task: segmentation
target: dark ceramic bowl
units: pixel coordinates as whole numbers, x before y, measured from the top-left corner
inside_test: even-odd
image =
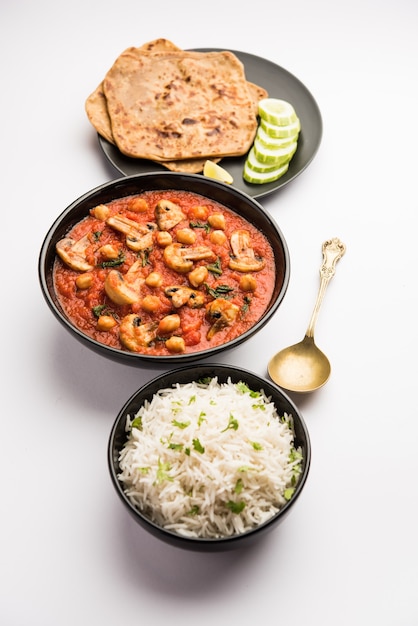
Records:
[[[264,208],[255,200],[233,187],[200,175],[188,175],[170,172],[164,173],[155,172],[121,178],[102,185],[88,192],[73,202],[53,223],[44,240],[40,252],[38,270],[41,288],[46,301],[55,317],[73,336],[85,345],[99,354],[117,361],[133,365],[158,364],[186,363],[191,361],[213,356],[224,350],[232,348],[247,340],[260,330],[271,318],[281,303],[288,287],[290,271],[289,253],[286,241],[278,226]],[[101,203],[107,203],[116,199],[149,190],[168,190],[170,189],[191,191],[221,203],[245,218],[262,232],[266,236],[272,247],[276,263],[276,280],[271,300],[261,319],[250,329],[235,339],[225,344],[204,351],[166,356],[155,356],[140,354],[109,347],[91,338],[76,328],[66,316],[59,303],[54,288],[52,274],[56,254],[55,247],[57,242],[64,237],[74,225],[87,216],[90,209]]]
[[[293,402],[279,387],[255,374],[237,367],[217,364],[187,366],[160,375],[139,389],[126,403],[120,411],[112,428],[108,445],[108,464],[112,483],[122,503],[138,524],[156,537],[176,547],[203,552],[227,550],[249,545],[277,527],[290,513],[303,490],[309,473],[311,454],[311,447],[308,429],[300,412]],[[279,415],[285,413],[293,415],[295,447],[301,447],[303,457],[302,470],[292,498],[268,521],[245,533],[217,539],[183,537],[154,523],[130,502],[129,498],[125,495],[122,482],[118,479],[119,469],[119,455],[127,439],[127,434],[125,429],[127,416],[133,417],[146,400],[150,401],[155,393],[162,388],[169,388],[177,383],[184,384],[207,377],[217,377],[219,383],[226,382],[230,376],[232,383],[244,382],[253,390],[263,390],[274,404]]]

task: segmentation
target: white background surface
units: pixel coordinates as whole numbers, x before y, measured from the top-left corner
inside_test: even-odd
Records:
[[[244,624],[265,623],[324,626],[414,626],[418,625],[417,456],[418,428],[416,394],[417,307],[416,248],[418,109],[418,3],[414,0],[303,0],[250,3],[220,0],[208,2],[115,0],[58,2],[54,0],[0,0],[2,297],[1,307],[2,355],[0,594],[0,623],[6,626],[68,626],[90,624]],[[104,159],[84,111],[84,101],[122,50],[164,36],[181,47],[220,47],[245,51],[271,60],[297,76],[315,96],[323,116],[324,132],[320,150],[308,169],[291,184],[263,201],[284,232],[291,253],[292,271],[287,297],[274,318],[254,339],[218,360],[241,365],[265,376],[270,353],[303,337],[318,289],[322,241],[338,235],[348,248],[328,289],[316,328],[315,340],[332,361],[332,378],[320,392],[297,398],[312,436],[312,467],[304,493],[283,525],[250,550],[219,554],[188,553],[163,544],[135,525],[116,497],[107,472],[106,451],[109,432],[118,411],[130,395],[157,372],[120,365],[94,356],[60,327],[43,300],[37,278],[37,258],[43,238],[55,217],[84,192],[119,175]]]

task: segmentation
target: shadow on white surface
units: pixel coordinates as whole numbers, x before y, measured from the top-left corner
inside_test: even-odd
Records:
[[[224,552],[208,553],[195,552],[171,546],[155,538],[142,528],[120,507],[120,511],[113,518],[113,537],[112,548],[117,554],[112,556],[121,568],[117,575],[124,579],[124,584],[137,589],[144,587],[164,595],[172,595],[180,599],[183,595],[185,600],[192,595],[196,599],[200,595],[205,597],[218,590],[231,588],[233,580],[239,577],[239,573],[256,566],[256,562],[262,560],[274,545],[275,550],[280,550],[280,528],[275,529],[249,546]]]

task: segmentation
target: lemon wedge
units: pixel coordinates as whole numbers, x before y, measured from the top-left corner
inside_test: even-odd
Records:
[[[294,123],[297,119],[297,115],[292,104],[284,100],[273,98],[266,98],[259,101],[258,108],[260,118],[271,124],[278,126],[286,126]]]
[[[208,177],[221,181],[228,184],[232,184],[233,178],[230,173],[216,163],[207,159],[204,165],[203,174]]]

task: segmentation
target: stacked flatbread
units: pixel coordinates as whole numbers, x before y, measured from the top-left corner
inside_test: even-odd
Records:
[[[166,39],[157,39],[138,48],[130,47],[119,55],[102,82],[87,99],[85,107],[89,120],[100,135],[113,144],[125,155],[129,157],[154,161],[173,171],[201,172],[207,158],[217,162],[225,156],[240,156],[248,152],[256,135],[258,101],[268,95],[265,89],[246,80],[244,65],[231,51],[195,52],[182,50]]]

